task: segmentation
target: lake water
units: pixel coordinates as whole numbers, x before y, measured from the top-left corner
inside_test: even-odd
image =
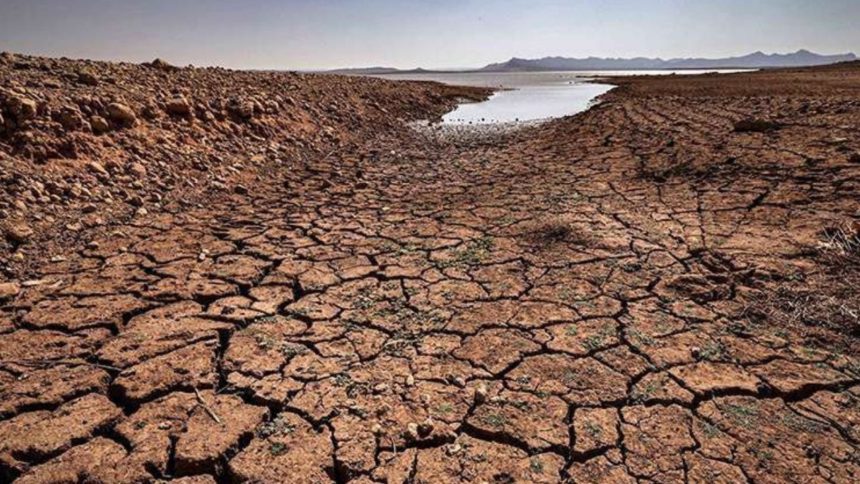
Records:
[[[594,103],[596,98],[612,89],[611,85],[590,82],[605,76],[646,75],[666,75],[670,74],[691,75],[714,71],[689,71],[612,71],[578,72],[458,73],[424,73],[390,74],[377,76],[386,79],[435,81],[448,84],[500,88],[489,100],[478,103],[463,103],[442,118],[444,123],[459,124],[504,123],[522,121],[530,121],[561,117],[575,114],[586,110]],[[725,70],[719,72],[738,72]]]

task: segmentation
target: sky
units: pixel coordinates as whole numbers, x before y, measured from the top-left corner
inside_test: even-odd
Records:
[[[317,69],[376,66],[442,68],[477,67],[515,57],[532,58],[557,55],[571,57],[721,57],[754,52],[792,52],[802,48],[829,54],[860,51],[860,0],[367,0],[0,0],[0,51],[79,58],[141,62],[159,57],[177,65],[220,66],[249,69]]]

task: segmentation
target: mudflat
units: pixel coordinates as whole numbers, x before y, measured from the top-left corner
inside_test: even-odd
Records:
[[[447,136],[444,130],[410,127],[409,121],[442,116],[463,96],[483,98],[487,91],[357,78],[95,63],[5,55],[1,67],[4,127],[1,134],[5,281],[0,284],[0,470],[3,480],[22,482],[640,482],[856,482],[860,477],[860,130],[860,64],[724,75],[617,78],[600,104],[577,116],[487,136]]]

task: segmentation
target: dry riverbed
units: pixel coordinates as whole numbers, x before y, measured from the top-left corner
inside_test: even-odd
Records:
[[[2,69],[17,73],[19,96],[39,97],[35,112],[75,90],[113,88],[147,79],[162,90],[155,117],[100,133],[24,123],[1,135],[4,160],[16,179],[53,179],[58,166],[83,165],[70,172],[87,190],[72,198],[15,181],[6,215],[31,229],[26,238],[7,231],[5,282],[0,283],[0,473],[19,482],[856,482],[860,478],[860,358],[858,358],[858,268],[860,268],[860,65],[724,76],[625,79],[598,106],[571,118],[480,137],[437,136],[407,122],[440,116],[462,92],[436,85],[334,77],[95,65],[116,72],[89,88],[47,85],[63,68],[79,69],[62,61],[14,57]],[[167,103],[194,84],[259,91],[261,110],[197,103],[206,89],[188,90],[189,114]],[[179,194],[169,180],[196,180],[207,188],[200,197]],[[80,231],[49,222],[82,213]],[[56,148],[75,138],[87,148],[75,156]],[[52,148],[26,148],[51,128]],[[132,159],[144,166],[146,179],[135,186]],[[185,169],[204,149],[207,170]],[[277,108],[263,102],[290,86]],[[164,185],[158,205],[145,189]],[[224,159],[249,159],[236,171]]]

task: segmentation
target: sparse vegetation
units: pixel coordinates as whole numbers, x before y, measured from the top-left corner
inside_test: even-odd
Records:
[[[269,446],[269,453],[273,456],[278,456],[284,454],[289,450],[287,445],[283,443],[279,442],[272,442]]]
[[[450,259],[443,261],[438,264],[441,268],[474,266],[480,264],[493,248],[493,239],[487,235],[468,242],[461,248],[452,252]]]
[[[493,427],[503,427],[507,423],[507,419],[503,415],[497,414],[491,414],[484,416],[482,420],[487,424]]]
[[[281,415],[277,415],[272,421],[266,422],[259,426],[256,432],[258,436],[265,438],[273,436],[286,435],[292,433],[295,429],[293,425]]]
[[[582,247],[590,247],[594,245],[595,241],[592,235],[576,229],[570,225],[562,222],[546,222],[539,225],[526,235],[531,244],[539,248],[543,248],[559,244],[569,244]]]
[[[757,423],[758,411],[753,407],[741,404],[740,405],[728,404],[722,408],[723,413],[729,417],[735,423],[747,428],[751,428]]]

